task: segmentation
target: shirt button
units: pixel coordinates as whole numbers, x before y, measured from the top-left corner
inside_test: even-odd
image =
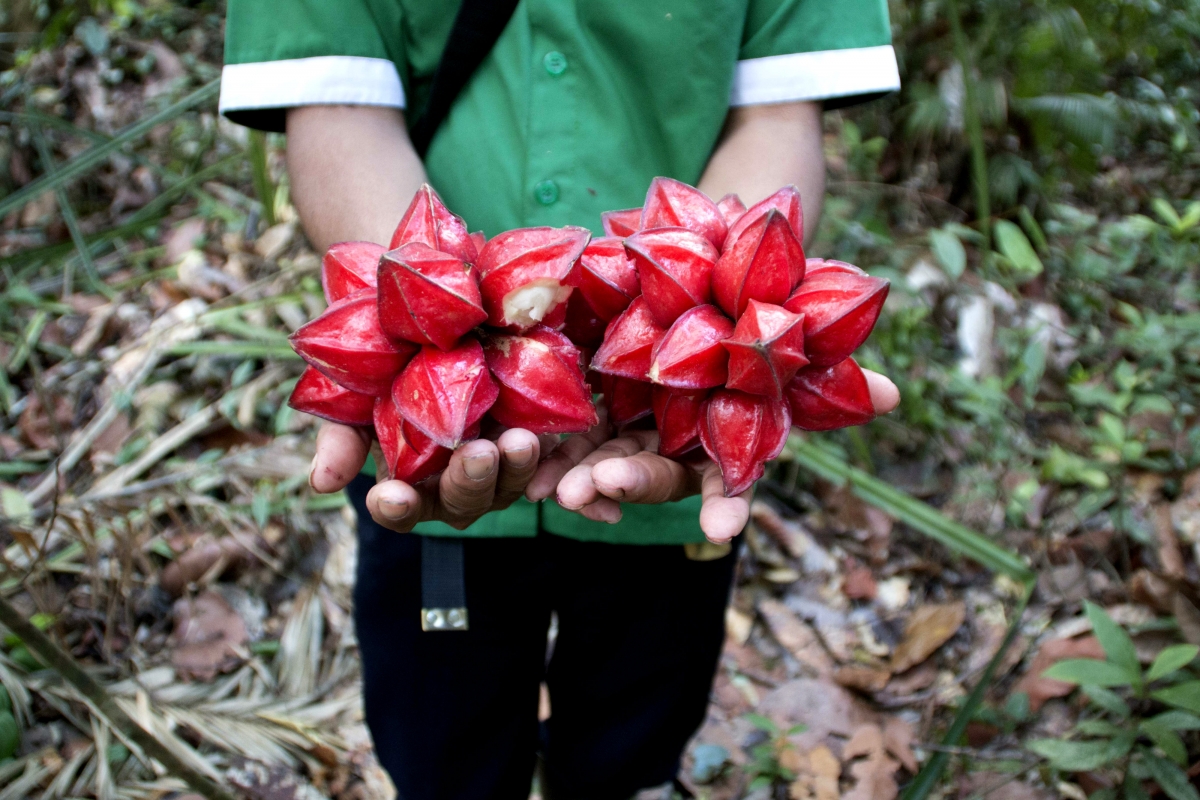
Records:
[[[553,180],[545,180],[535,184],[534,191],[535,198],[540,204],[548,206],[553,204],[559,199],[559,187]]]
[[[557,51],[551,51],[546,53],[543,59],[543,65],[548,73],[555,76],[560,75],[567,69],[568,64],[565,55]]]

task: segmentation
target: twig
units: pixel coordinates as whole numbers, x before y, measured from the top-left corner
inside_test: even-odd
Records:
[[[962,28],[957,0],[947,0],[947,8],[953,35],[955,54],[963,73],[964,101],[964,120],[971,151],[972,181],[975,194],[977,218],[981,233],[985,238],[984,252],[988,252],[990,247],[990,198],[988,180],[987,160],[978,108],[973,72],[965,35]]]
[[[51,667],[97,707],[114,726],[136,743],[151,757],[160,762],[169,773],[183,780],[194,790],[212,800],[236,800],[235,796],[212,779],[198,772],[178,757],[163,743],[139,725],[113,700],[104,687],[83,670],[73,658],[51,641],[49,637],[21,615],[6,599],[0,596],[0,622],[19,638],[26,647],[44,663]]]
[[[141,475],[169,453],[189,440],[207,427],[219,415],[215,405],[209,405],[197,413],[192,415],[156,439],[137,459],[113,471],[100,480],[80,498],[84,500],[90,500],[101,494],[110,493],[122,487],[129,481]]]

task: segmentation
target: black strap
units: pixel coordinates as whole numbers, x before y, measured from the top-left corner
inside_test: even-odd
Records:
[[[510,19],[519,0],[462,0],[445,48],[433,77],[430,93],[423,112],[410,131],[411,140],[418,154],[423,158],[435,134],[461,91],[492,48]]]
[[[422,602],[421,617],[422,629],[428,631],[459,631],[468,629],[463,558],[464,544],[462,538],[422,535],[421,540],[421,588]]]

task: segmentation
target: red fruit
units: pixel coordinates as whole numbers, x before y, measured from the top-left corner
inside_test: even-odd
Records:
[[[853,265],[840,261],[811,258],[806,261],[805,277],[809,277],[818,272],[827,270],[857,275],[867,275],[863,270]]]
[[[794,186],[790,185],[782,188],[772,195],[755,204],[740,217],[736,223],[731,224],[726,240],[727,244],[736,242],[743,232],[771,209],[779,211],[788,221],[797,240],[803,243],[804,233],[803,215],[800,192]]]
[[[369,242],[341,242],[331,246],[322,259],[322,285],[327,302],[331,304],[363,288],[372,288],[376,286],[376,274],[380,258],[385,251],[382,246]]]
[[[607,324],[605,320],[601,319],[580,292],[573,291],[566,305],[565,322],[562,331],[572,342],[581,347],[595,348],[602,342]]]
[[[373,396],[387,395],[395,376],[412,358],[418,348],[407,342],[392,342],[381,329],[375,290],[363,289],[330,306],[321,316],[297,329],[290,338],[293,349],[307,362],[336,383],[349,390]]]
[[[558,306],[566,301],[578,279],[578,261],[591,236],[586,229],[568,226],[563,228],[538,227],[507,231],[490,240],[480,254],[476,265],[479,271],[483,306],[487,312],[489,325],[519,331],[530,328],[548,319]]]
[[[823,431],[864,424],[872,420],[875,414],[867,381],[860,367],[851,357],[837,364],[826,367],[813,366],[800,370],[786,388],[785,393],[792,415],[793,424],[802,430]]]
[[[804,278],[805,260],[802,247],[787,221],[777,210],[770,209],[745,230],[731,247],[727,248],[715,265],[712,276],[712,291],[715,301],[727,314],[736,319],[740,317],[750,299],[778,305],[784,304],[793,288]]]
[[[465,340],[454,349],[447,351],[428,346],[422,348],[396,380],[392,392],[398,411],[405,420],[439,445],[453,449],[468,438],[467,432],[491,407],[497,398],[498,388],[489,374],[480,342],[472,338]]]
[[[413,242],[385,254],[379,264],[378,304],[381,324],[385,333],[391,337],[424,345],[431,344],[443,349],[451,349],[463,334],[486,320],[478,286],[472,268],[456,257],[433,249],[423,243]]]
[[[539,326],[522,335],[503,335],[492,337],[485,350],[487,364],[499,385],[499,396],[490,410],[491,417],[509,428],[524,428],[537,433],[559,433],[584,432],[599,420],[580,366],[580,353],[563,334]]]
[[[652,393],[653,385],[645,381],[606,375],[602,375],[601,380],[608,413],[608,420],[611,424],[620,427],[647,416],[653,412],[652,401]]]
[[[692,390],[721,386],[727,380],[729,353],[720,343],[734,333],[734,324],[713,305],[701,305],[684,312],[654,346],[647,376],[651,382],[677,389]]]
[[[473,263],[477,257],[476,245],[463,220],[449,211],[435,191],[427,184],[422,184],[393,234],[388,250],[393,250],[405,244],[418,241],[432,248],[452,255],[464,262]]]
[[[606,322],[621,313],[641,291],[637,270],[634,263],[627,253],[622,240],[610,236],[591,240],[580,257],[580,278],[576,293],[584,296],[599,318]]]
[[[709,392],[688,393],[673,391],[665,387],[655,385],[652,396],[652,404],[659,436],[658,453],[664,456],[672,458],[680,456],[700,445],[700,411]]]
[[[784,305],[791,312],[804,314],[805,352],[813,366],[831,366],[845,359],[865,341],[876,323],[889,290],[889,280],[863,275],[859,275],[839,269],[822,269],[804,280]]]
[[[725,220],[728,226],[732,227],[741,217],[747,211],[746,207],[738,195],[734,193],[730,193],[721,198],[717,203],[717,207]],[[730,241],[728,235],[726,240]]]
[[[662,326],[658,325],[650,311],[645,296],[635,299],[625,311],[610,322],[605,332],[604,339],[591,362],[591,368],[599,372],[644,381],[651,365],[651,355],[654,344],[667,330]]]
[[[288,405],[297,410],[337,423],[354,426],[364,426],[372,424],[372,410],[375,402],[373,397],[348,390],[335,383],[309,365],[299,378],[288,401]]]
[[[700,415],[700,439],[705,451],[720,466],[726,496],[738,495],[750,488],[764,473],[766,462],[778,456],[786,442],[791,422],[788,404],[763,397],[726,389],[715,391],[704,403]]]
[[[624,238],[640,230],[641,208],[603,212],[601,216],[602,225],[606,236]]]
[[[481,252],[487,241],[485,234],[481,231],[477,231],[469,234],[472,243],[475,247],[477,253]]]
[[[444,470],[448,464],[453,451],[438,445],[404,420],[400,415],[392,397],[381,397],[376,399],[374,409],[374,428],[386,462],[388,476],[392,479],[415,483]]]
[[[710,302],[713,267],[719,255],[715,247],[703,236],[683,228],[675,227],[641,231],[625,240],[625,245],[634,260],[641,283],[642,293],[658,323],[664,327],[669,326],[687,309]]]
[[[704,236],[718,251],[725,241],[728,226],[720,209],[707,195],[692,186],[670,178],[656,177],[651,182],[642,211],[640,223],[640,230],[667,227],[682,227]]]
[[[739,319],[732,336],[724,341],[723,345],[729,352],[729,375],[726,387],[754,394],[766,395],[777,401],[782,398],[784,388],[800,368],[808,364],[804,349],[804,333],[803,316],[788,311],[780,306],[762,303],[752,299]]]

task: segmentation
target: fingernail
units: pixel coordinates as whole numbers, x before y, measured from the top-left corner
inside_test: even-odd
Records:
[[[464,460],[464,470],[467,476],[473,480],[482,480],[488,477],[493,471],[495,464],[495,459],[491,453],[467,457]]]
[[[408,506],[408,502],[400,502],[382,499],[379,502],[380,513],[389,519],[395,520],[403,517],[407,514]]]
[[[523,447],[509,449],[505,451],[505,456],[510,465],[518,468],[526,466],[530,461],[532,457],[532,446],[528,445]]]
[[[310,487],[315,490],[315,486],[313,484],[313,477],[315,473],[317,462],[317,457],[315,454],[310,465],[310,469],[308,475],[308,483]]]
[[[582,508],[582,504],[573,506],[568,504],[564,502],[560,495],[556,495],[556,501],[558,505],[563,508],[570,511],[576,511]]]

